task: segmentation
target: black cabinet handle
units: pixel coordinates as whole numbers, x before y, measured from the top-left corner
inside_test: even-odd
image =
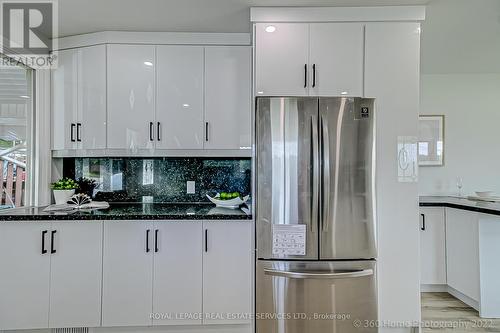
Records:
[[[423,231],[427,230],[426,229],[425,214],[420,214],[422,217],[422,223],[421,230]]]
[[[75,138],[74,137],[74,131],[75,125],[73,122],[71,125],[71,131],[70,136],[71,142],[76,142]]]
[[[149,228],[146,232],[146,253],[149,253],[150,252],[149,243],[149,236],[150,232]]]
[[[207,121],[205,124],[205,139],[207,143],[209,140],[209,124]]]
[[[80,132],[81,124],[82,123],[77,123],[76,129],[77,133],[77,141],[80,142],[81,142]]]
[[[41,253],[46,255],[47,251],[45,247],[45,241],[46,235],[48,232],[49,231],[45,230],[43,231],[42,232],[42,243],[41,248],[42,246]]]
[[[305,64],[304,67],[304,88],[307,88],[307,64]]]
[[[312,87],[314,88],[316,85],[316,66],[314,63],[312,67],[313,71],[313,80]]]
[[[154,126],[153,122],[150,122],[149,134],[150,136],[150,141],[154,141],[153,134],[153,126]]]
[[[208,252],[208,229],[205,229],[205,252]]]
[[[159,231],[157,228],[155,231],[155,251],[156,253],[159,252],[158,241],[158,235]]]
[[[52,254],[56,253],[55,244],[54,245],[55,235],[58,232],[55,230],[54,229],[51,233],[51,254]]]
[[[160,141],[161,141],[161,126],[160,122],[157,122],[157,140]]]

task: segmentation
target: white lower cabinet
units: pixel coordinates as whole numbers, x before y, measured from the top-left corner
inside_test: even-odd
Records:
[[[6,222],[0,224],[0,330],[63,328],[80,327],[97,327],[226,324],[251,324],[252,302],[252,223],[245,221],[105,221],[78,221],[40,222]]]
[[[4,222],[0,224],[0,330],[48,328],[49,311],[50,253],[44,253],[50,246],[49,236],[50,228],[50,223],[39,223],[33,222],[13,223]],[[45,236],[45,247],[42,246],[42,240]]]
[[[115,326],[151,326],[153,270],[153,253],[151,239],[151,234],[153,230],[153,223],[146,221],[107,221],[104,227],[103,279],[102,310],[102,326],[106,327]]]
[[[188,325],[201,324],[202,298],[202,224],[197,221],[177,222],[165,221],[155,223],[153,286],[153,325]]]
[[[102,222],[69,222],[16,222],[0,224],[0,266],[2,270],[0,277],[0,330],[15,329],[29,329],[53,327],[68,327],[99,326],[101,313],[100,308],[101,298]]]
[[[203,263],[203,302],[204,324],[247,324],[252,322],[249,316],[252,311],[252,224],[248,222],[222,222],[206,221],[203,225],[205,235]]]
[[[447,266],[447,281],[448,285],[457,291],[475,301],[479,301],[480,286],[479,279],[479,213],[450,208],[446,208],[446,244]]]
[[[52,224],[51,237],[53,239],[50,270],[50,304],[49,327],[53,328],[70,327],[95,327],[101,324],[101,290],[102,268],[102,222],[88,221],[82,222],[58,222]]]
[[[428,208],[420,208],[420,248],[421,270],[421,284],[426,285],[443,285],[447,283],[446,276],[446,250],[445,246],[446,242],[445,225],[445,209],[442,207],[430,207]]]

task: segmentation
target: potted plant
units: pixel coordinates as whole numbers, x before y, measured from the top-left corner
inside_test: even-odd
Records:
[[[76,189],[78,188],[78,184],[72,179],[68,178],[63,178],[53,183],[52,182],[51,187],[53,191],[56,205],[63,204],[67,203],[74,194]]]
[[[96,180],[88,178],[82,177],[75,182],[78,184],[78,193],[82,193],[88,195],[92,199],[93,195],[95,188],[97,188],[99,184]]]

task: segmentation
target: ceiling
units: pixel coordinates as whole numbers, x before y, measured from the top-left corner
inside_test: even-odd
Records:
[[[249,8],[253,6],[365,6],[426,4],[430,0],[84,0],[59,0],[59,37],[106,30],[137,31],[201,32],[250,32]]]
[[[422,28],[422,74],[468,73],[500,73],[500,7],[500,0],[84,0],[59,0],[59,36],[66,36],[106,30],[127,31],[210,32],[250,32],[249,12],[251,6],[372,6],[395,5],[427,5],[427,16]]]

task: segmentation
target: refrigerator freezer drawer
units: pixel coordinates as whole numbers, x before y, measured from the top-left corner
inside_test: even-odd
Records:
[[[256,333],[374,333],[378,331],[372,324],[377,320],[376,265],[375,260],[365,261],[318,262],[297,261],[290,262],[260,260],[257,264]]]

